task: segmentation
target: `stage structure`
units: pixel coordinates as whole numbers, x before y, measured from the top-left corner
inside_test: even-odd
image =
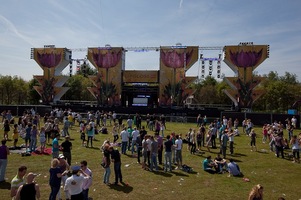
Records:
[[[44,48],[31,48],[31,59],[34,59],[43,70],[43,75],[34,75],[33,77],[39,82],[40,86],[34,86],[34,89],[40,94],[41,98],[43,104],[47,104],[58,101],[66,92],[70,88],[66,87],[62,87],[67,80],[68,80],[68,76],[62,76],[61,73],[71,61],[72,56],[72,52],[65,48],[57,48],[53,45],[45,45]]]
[[[152,108],[153,107],[182,107],[187,97],[191,97],[194,92],[189,85],[198,79],[205,77],[206,63],[209,63],[208,75],[211,76],[214,69],[214,63],[217,63],[216,70],[217,78],[223,78],[221,71],[221,61],[224,55],[224,61],[237,75],[237,77],[225,77],[224,79],[233,89],[224,91],[238,107],[250,108],[253,102],[263,94],[263,91],[255,88],[259,83],[263,81],[263,77],[253,77],[253,70],[261,64],[269,55],[269,45],[253,45],[253,43],[242,43],[236,46],[214,47],[184,46],[180,44],[173,46],[147,47],[130,47],[126,48],[107,45],[103,47],[93,47],[78,49],[57,48],[53,45],[45,45],[44,48],[35,48],[31,49],[31,58],[35,60],[43,70],[43,75],[33,75],[40,85],[33,88],[41,95],[43,104],[55,103],[62,97],[69,88],[63,86],[70,76],[61,76],[62,71],[69,65],[69,74],[72,75],[73,71],[73,61],[76,61],[76,67],[79,68],[81,61],[85,63],[89,62],[97,69],[97,75],[88,77],[93,84],[93,87],[87,88],[96,99],[99,106],[119,106],[128,107],[139,106]],[[125,70],[126,51],[142,52],[153,51],[158,51],[160,54],[160,63],[159,70]],[[188,77],[185,73],[199,60],[199,71],[197,76]],[[219,50],[218,57],[210,58],[204,57],[203,51],[208,50]],[[72,51],[87,51],[87,57],[79,59],[72,58]]]
[[[184,100],[194,92],[188,86],[198,77],[186,77],[186,72],[198,59],[198,46],[193,46],[189,47],[185,46],[169,46],[151,49],[152,50],[160,51],[160,70],[149,70],[145,71],[139,70],[125,70],[125,52],[132,50],[119,47],[111,47],[107,45],[104,47],[98,47],[88,48],[88,61],[96,68],[98,72],[96,76],[88,76],[94,86],[88,89],[97,100],[98,104],[102,106],[123,106],[127,107],[138,106],[148,107],[167,106],[183,106]],[[148,51],[148,48],[143,49]]]
[[[253,101],[254,102],[265,92],[261,89],[255,88],[265,79],[264,77],[254,76],[253,72],[265,59],[269,57],[269,45],[254,45],[251,41],[246,43],[240,43],[239,45],[231,46],[224,46],[224,61],[237,75],[237,77],[225,77],[224,80],[231,86],[232,90],[223,90],[227,95],[234,103],[234,104],[240,108],[252,108]]]

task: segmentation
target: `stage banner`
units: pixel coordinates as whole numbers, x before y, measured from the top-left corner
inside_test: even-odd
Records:
[[[246,81],[251,81],[253,72],[268,56],[269,45],[237,45],[235,46],[225,46],[224,48],[225,58],[224,56],[224,61],[234,72],[238,74],[238,76],[243,82]]]
[[[198,46],[170,46],[168,47],[160,47],[160,72],[159,79],[160,83],[159,96],[159,104],[162,106],[182,106],[183,102],[186,98],[185,97],[189,94],[185,90],[187,87],[185,79],[185,74],[188,69],[198,60]]]
[[[239,76],[235,77],[225,77],[225,81],[229,84],[232,90],[224,90],[227,96],[234,102],[236,106],[243,108],[251,108],[254,101],[264,94],[263,90],[255,87],[266,79],[262,77],[254,77],[253,72],[269,55],[269,45],[240,44],[235,46],[225,46],[224,49],[225,56],[223,61]]]
[[[158,71],[141,71],[133,70],[123,71],[123,83],[158,83]]]
[[[96,88],[97,89],[89,89],[89,91],[94,93],[93,96],[95,96],[99,104],[104,105],[120,105],[121,88],[122,76],[121,78],[122,71],[124,52],[122,47],[98,47],[94,48],[88,48],[88,59],[91,64],[96,68],[98,72],[97,76],[95,81],[95,77],[91,77]]]
[[[34,75],[34,78],[39,82],[40,86],[34,86],[34,88],[40,95],[43,102],[47,104],[60,99],[63,95],[69,88],[62,87],[64,83],[68,80],[69,77],[61,77],[61,73],[65,67],[69,64],[71,57],[71,51],[66,48],[57,48],[53,47],[49,48],[32,48],[32,58],[36,61],[43,71],[43,75]]]

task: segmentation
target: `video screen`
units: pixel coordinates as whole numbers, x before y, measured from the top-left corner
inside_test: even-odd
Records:
[[[148,98],[144,98],[138,97],[137,98],[133,98],[133,102],[132,106],[148,106]]]

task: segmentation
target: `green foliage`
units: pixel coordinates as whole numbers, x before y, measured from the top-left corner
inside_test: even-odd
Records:
[[[27,94],[28,88],[28,84],[26,81],[19,77],[15,76],[0,76],[0,100],[1,104],[7,105],[18,104],[23,104],[27,103],[27,99],[28,95]]]
[[[87,87],[91,87],[92,85],[90,84],[92,84],[89,79],[80,74],[76,75],[75,75],[69,78],[65,85],[66,87],[70,87],[70,88],[63,97],[63,99],[68,100],[83,100],[90,101],[95,100],[95,99],[87,89]]]

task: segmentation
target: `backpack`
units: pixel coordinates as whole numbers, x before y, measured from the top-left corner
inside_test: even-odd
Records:
[[[185,164],[183,166],[182,164],[182,169],[184,172],[191,173],[193,171],[192,168]]]

